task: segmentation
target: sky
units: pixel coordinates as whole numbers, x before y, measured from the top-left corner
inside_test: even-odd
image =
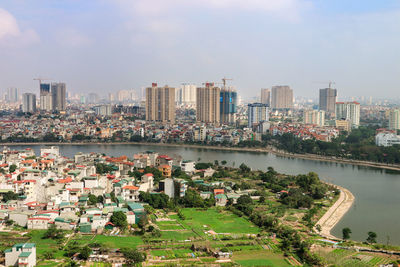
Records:
[[[66,82],[68,91],[75,93],[86,93],[95,92],[102,94],[128,89],[139,89],[157,81],[159,85],[179,86],[182,82],[190,82],[200,85],[207,81],[220,82],[222,77],[233,78],[229,82],[245,99],[259,94],[260,88],[269,88],[274,85],[291,85],[295,96],[317,97],[319,88],[324,88],[333,80],[340,96],[367,96],[391,98],[400,96],[400,0],[160,0],[0,0],[0,91],[4,92],[9,87],[17,87],[26,92],[38,92],[38,82],[32,78],[40,77]]]

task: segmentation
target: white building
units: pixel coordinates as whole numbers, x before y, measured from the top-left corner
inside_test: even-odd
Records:
[[[191,105],[196,105],[196,85],[188,83],[183,83],[181,88],[177,89],[176,92],[176,101],[178,104]]]
[[[357,102],[337,102],[336,105],[336,119],[339,120],[345,120],[350,121],[351,125],[352,128],[356,128],[359,126],[360,122],[360,104]]]
[[[59,147],[57,146],[52,146],[50,147],[45,147],[40,149],[40,153],[41,157],[43,157],[47,154],[48,155],[53,155],[58,157],[60,156]]]
[[[24,93],[23,96],[22,111],[25,113],[35,113],[36,111],[36,95],[32,93]]]
[[[5,250],[5,266],[24,266],[31,267],[36,266],[36,245],[33,243],[21,243],[15,245],[10,249]]]
[[[312,124],[320,126],[324,126],[325,124],[325,111],[323,110],[305,110],[304,113],[303,118],[303,122],[306,124]]]
[[[400,145],[400,136],[395,134],[392,132],[380,132],[382,133],[378,133],[375,138],[376,144],[378,146],[382,146],[386,147],[396,145]]]
[[[101,116],[111,116],[112,114],[112,106],[110,105],[102,105],[94,107],[96,115]]]
[[[181,166],[181,170],[186,173],[189,174],[193,173],[195,170],[195,163],[194,161],[186,160],[184,161],[182,161]]]
[[[269,121],[268,106],[267,104],[259,103],[254,103],[252,104],[248,104],[248,127],[251,128],[256,125],[257,125],[262,122]]]
[[[399,130],[400,128],[400,109],[391,109],[389,115],[389,129],[394,130]]]

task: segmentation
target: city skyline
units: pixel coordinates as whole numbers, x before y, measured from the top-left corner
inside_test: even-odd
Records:
[[[400,5],[398,1],[356,1],[351,5],[343,1],[251,1],[245,6],[238,1],[229,0],[220,2],[210,0],[185,2],[177,0],[169,1],[101,1],[81,3],[66,1],[17,2],[5,0],[0,8],[0,42],[2,61],[0,69],[4,75],[0,78],[0,88],[3,92],[10,87],[20,88],[25,92],[38,92],[38,84],[32,79],[41,76],[68,83],[70,93],[95,92],[100,94],[132,88],[138,89],[152,82],[178,87],[183,81],[200,85],[203,80],[218,81],[224,76],[235,79],[231,83],[241,95],[258,95],[260,88],[268,88],[275,85],[289,85],[294,91],[296,96],[314,97],[318,89],[327,87],[329,81],[335,81],[341,97],[355,96],[392,97],[397,85],[399,55],[393,52],[400,43],[398,26]]]

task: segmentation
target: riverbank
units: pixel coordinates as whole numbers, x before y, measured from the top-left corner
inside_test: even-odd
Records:
[[[273,155],[289,158],[296,158],[315,161],[328,162],[347,164],[358,166],[362,166],[366,167],[384,169],[396,171],[400,171],[400,165],[396,164],[388,164],[375,162],[338,158],[312,154],[298,154],[290,153],[273,148],[269,147],[263,148],[230,147],[216,146],[202,145],[180,144],[160,143],[138,142],[122,142],[104,143],[98,142],[94,143],[86,142],[62,143],[54,142],[39,142],[37,143],[0,143],[0,146],[18,146],[47,145],[45,146],[54,145],[60,146],[65,145],[73,146],[86,145],[149,145],[169,147],[183,147],[203,149],[214,150],[223,150],[230,151],[247,152],[270,153],[275,154]]]
[[[350,191],[345,188],[335,185],[329,184],[340,190],[340,194],[338,199],[328,210],[320,219],[315,225],[320,225],[321,229],[319,232],[315,229],[319,234],[325,238],[332,239],[341,239],[336,237],[331,234],[331,231],[334,227],[349,210],[353,204],[355,199],[354,195]]]

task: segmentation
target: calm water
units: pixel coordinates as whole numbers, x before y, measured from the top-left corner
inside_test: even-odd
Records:
[[[243,162],[254,169],[266,170],[270,166],[282,173],[293,174],[306,173],[312,171],[318,173],[323,180],[348,188],[356,197],[354,205],[332,231],[333,235],[341,236],[341,228],[350,227],[352,231],[352,238],[356,240],[365,241],[368,231],[373,231],[377,233],[379,242],[387,243],[387,236],[391,236],[388,243],[400,245],[400,232],[399,228],[400,222],[400,211],[398,210],[400,202],[400,174],[395,174],[382,170],[336,163],[330,163],[299,159],[284,158],[265,153],[223,151],[204,149],[177,147],[167,147],[151,145],[60,145],[60,150],[63,155],[71,157],[78,152],[98,152],[113,156],[126,155],[131,158],[134,153],[150,150],[168,154],[180,154],[184,159],[199,160],[209,162],[226,160],[229,166],[238,166]],[[38,153],[41,146],[30,146]],[[13,149],[20,149],[24,147],[14,145]]]

